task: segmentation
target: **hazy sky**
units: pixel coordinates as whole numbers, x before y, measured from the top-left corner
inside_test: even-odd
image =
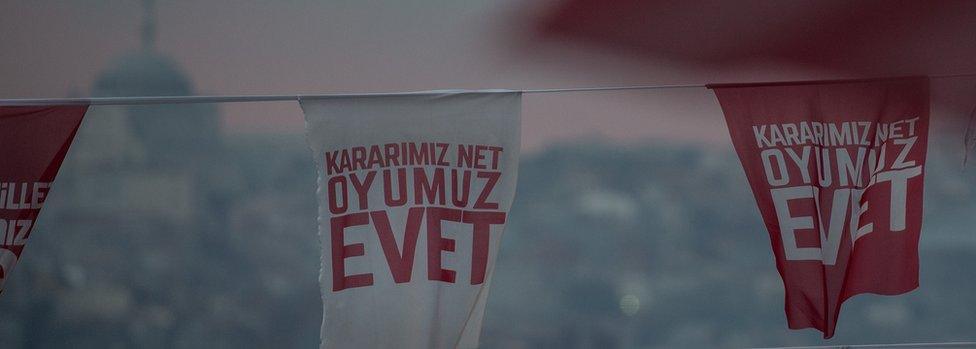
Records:
[[[431,0],[416,2],[398,0],[356,1],[157,0],[157,49],[178,61],[189,75],[200,95],[401,91],[461,88],[528,88],[648,84],[697,83],[743,80],[757,81],[837,75],[781,65],[709,69],[645,57],[639,58],[570,43],[533,40],[530,35],[535,15],[550,2],[543,1]],[[118,56],[138,49],[143,6],[139,0],[65,1],[6,1],[0,8],[0,92],[3,98],[89,96],[94,78]],[[727,146],[728,138],[722,115],[712,93],[703,89],[659,91],[530,95],[524,97],[523,145],[530,151],[550,143],[578,137],[601,137],[619,141],[634,141],[652,138]],[[296,103],[220,104],[225,132],[302,132],[303,120]]]

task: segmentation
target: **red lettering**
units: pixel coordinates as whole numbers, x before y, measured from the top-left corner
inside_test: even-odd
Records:
[[[326,151],[324,155],[325,159],[327,174],[330,175],[340,172],[340,168],[337,162],[339,151],[334,151],[330,152]]]
[[[366,162],[367,158],[366,151],[365,147],[352,147],[352,161],[353,165],[352,170],[362,169],[366,168]]]
[[[445,205],[446,198],[445,191],[444,168],[435,168],[433,179],[429,182],[424,168],[414,168],[414,186],[415,204],[420,205],[424,204],[424,198],[426,197],[428,203],[434,205]]]
[[[483,152],[487,147],[483,145],[475,145],[475,149],[474,168],[479,169],[486,169],[487,167],[482,162],[485,158]]]
[[[490,238],[490,225],[504,224],[506,219],[506,214],[502,212],[489,212],[465,211],[463,215],[463,222],[473,224],[473,230],[472,256],[471,273],[471,285],[475,285],[482,284],[485,280],[488,261]]]
[[[398,207],[404,205],[407,201],[407,180],[406,169],[402,168],[397,169],[398,182],[397,186],[399,193],[399,198],[393,198],[393,194],[391,173],[391,169],[384,170],[383,176],[384,178],[384,193],[386,205],[390,207]]]
[[[445,143],[437,143],[433,145],[438,149],[438,155],[436,165],[443,166],[449,166],[450,164],[444,160],[446,156],[449,144]]]
[[[365,253],[364,245],[360,243],[345,245],[344,238],[344,230],[348,227],[363,225],[368,224],[369,220],[369,215],[364,212],[335,217],[330,220],[331,230],[332,267],[333,285],[333,292],[339,291],[350,288],[369,286],[373,284],[373,275],[368,273],[365,274],[345,275],[345,259],[350,257],[363,256]]]
[[[398,159],[399,153],[399,149],[396,143],[392,143],[384,145],[385,153],[385,159],[387,166],[399,166],[400,163]]]
[[[471,167],[473,160],[473,146],[469,145],[464,145],[458,144],[458,152],[457,167]]]
[[[463,177],[461,187],[460,189],[458,183],[459,182],[458,175],[459,170],[455,169],[452,169],[452,202],[455,207],[463,208],[467,206],[469,197],[471,177],[470,175],[471,171],[465,170],[463,172]],[[458,197],[459,192],[463,196]]]
[[[384,160],[383,155],[378,145],[373,145],[370,147],[367,168],[372,169],[378,167],[385,167],[386,165],[383,160]]]
[[[497,170],[498,168],[499,163],[498,162],[500,154],[503,150],[503,148],[501,147],[493,146],[489,146],[487,149],[492,152],[492,166],[491,166],[493,170]]]
[[[409,147],[409,161],[403,165],[411,164],[409,165],[421,165],[429,163],[429,154],[427,146],[427,143],[421,143],[418,149],[417,143],[407,143]]]
[[[341,154],[340,159],[340,165],[339,163],[340,171],[338,172],[347,171],[351,171],[351,166],[350,162],[349,153],[347,149],[343,149],[340,154]]]
[[[386,211],[374,211],[370,213],[393,278],[396,283],[403,283],[411,281],[411,277],[418,236],[421,223],[424,213],[425,208],[411,208],[408,212],[408,216],[404,230],[402,252],[398,246],[389,221],[388,216]]]
[[[348,208],[348,198],[347,193],[348,187],[345,176],[340,176],[342,175],[330,178],[327,184],[329,200],[329,209],[332,214],[340,214],[345,213]],[[340,207],[338,199],[339,194],[342,196],[342,202]],[[336,184],[340,184],[341,188],[337,193],[336,189]]]
[[[408,143],[404,142],[402,142],[401,144],[400,142],[401,155],[400,153],[401,162],[402,166],[408,166],[410,158],[409,159],[410,152],[408,148]]]
[[[366,210],[368,207],[368,193],[372,183],[375,177],[376,173],[375,171],[369,171],[366,176],[365,181],[360,181],[358,177],[355,173],[350,173],[350,178],[353,186],[358,195],[359,209],[362,210]]]
[[[478,172],[477,177],[480,178],[486,178],[487,181],[481,193],[472,208],[479,209],[492,209],[490,210],[498,209],[498,203],[487,202],[488,197],[499,179],[501,174],[500,172]]]
[[[460,222],[461,216],[461,210],[435,207],[431,207],[427,209],[427,235],[428,257],[428,279],[434,281],[442,281],[454,284],[456,276],[456,272],[452,270],[444,269],[441,264],[442,256],[442,251],[455,252],[455,240],[442,237],[441,221],[447,221]]]

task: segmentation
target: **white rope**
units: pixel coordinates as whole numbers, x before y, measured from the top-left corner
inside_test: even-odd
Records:
[[[0,99],[0,106],[38,106],[61,105],[139,105],[162,104],[217,103],[255,102],[270,101],[291,101],[299,99],[297,95],[235,95],[231,96],[162,96],[140,97],[104,97],[82,98],[43,98],[21,99]]]
[[[346,97],[392,96],[418,94],[455,93],[505,93],[520,92],[525,94],[546,93],[611,91],[634,90],[645,90],[675,88],[704,88],[706,85],[655,85],[651,86],[590,87],[511,90],[496,89],[492,90],[450,90],[368,93],[346,93],[303,95],[237,95],[215,96],[158,96],[136,97],[104,97],[82,98],[36,98],[14,99],[0,99],[0,106],[40,106],[63,105],[137,105],[170,104],[217,103],[263,102],[272,101],[292,101]]]
[[[40,98],[0,99],[0,106],[41,106],[64,105],[140,105],[165,104],[220,103],[262,102],[273,101],[297,101],[305,99],[322,99],[344,97],[390,96],[418,94],[457,93],[506,93],[519,92],[526,94],[615,91],[638,90],[677,89],[706,88],[708,84],[675,84],[671,85],[646,85],[590,87],[552,88],[509,90],[500,89],[488,90],[452,90],[397,92],[367,93],[346,93],[299,95],[234,95],[212,96],[160,96],[114,97],[70,98]],[[976,77],[976,73],[963,74],[941,75],[928,76],[931,79],[940,79],[970,77]]]
[[[613,91],[635,90],[675,89],[700,88],[705,88],[707,84],[689,84],[685,85],[649,85],[627,86],[603,87],[591,87],[569,88],[527,89],[521,90],[519,91],[526,94],[543,93],[579,92]]]

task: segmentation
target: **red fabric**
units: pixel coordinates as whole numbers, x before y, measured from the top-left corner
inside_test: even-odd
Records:
[[[868,76],[877,76],[926,71],[945,73],[973,71],[976,46],[971,44],[971,25],[976,19],[976,1],[899,1],[877,0],[848,1],[842,0],[792,1],[745,0],[735,1],[713,0],[685,1],[663,0],[559,0],[544,11],[538,23],[541,34],[549,38],[566,38],[645,57],[665,57],[685,63],[691,62],[726,70],[732,65],[761,66],[786,62],[793,66],[820,67]]]
[[[0,293],[5,282],[22,253],[28,238],[62,162],[86,111],[88,106],[58,106],[54,107],[0,107]]]
[[[927,78],[897,78],[899,79],[730,85],[711,85],[724,112],[734,146],[747,176],[769,234],[777,265],[786,289],[785,308],[790,329],[815,328],[823,332],[825,338],[833,337],[842,301],[861,293],[892,295],[906,293],[918,287],[918,242],[922,219],[922,199],[929,116],[929,83]]]

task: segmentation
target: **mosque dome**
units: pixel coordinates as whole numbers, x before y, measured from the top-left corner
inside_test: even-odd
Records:
[[[90,125],[91,132],[98,133],[107,147],[119,148],[118,144],[126,144],[129,149],[101,150],[110,159],[124,158],[127,163],[135,162],[158,168],[182,167],[207,161],[219,148],[219,119],[216,107],[211,104],[174,104],[170,105],[135,105],[116,108],[118,117],[106,117],[101,121],[91,121],[100,125]],[[170,96],[185,96],[196,95],[191,80],[174,60],[155,49],[155,22],[151,1],[147,1],[147,9],[142,30],[142,47],[115,59],[94,81],[92,95],[96,97]],[[88,119],[98,119],[94,116]]]
[[[72,170],[59,177],[59,190],[72,200],[73,209],[88,212],[110,212],[121,210],[177,222],[185,222],[194,216],[195,209],[209,204],[206,198],[198,199],[193,195],[210,195],[206,188],[211,188],[217,167],[214,163],[222,158],[223,152],[219,127],[219,114],[215,104],[147,104],[143,105],[97,105],[90,108],[73,143],[65,167]],[[151,0],[146,0],[147,10],[141,46],[111,61],[93,80],[90,93],[94,97],[183,96],[196,94],[192,81],[176,61],[155,48],[155,28]]]
[[[148,48],[143,49],[123,55],[115,60],[109,66],[95,81],[93,93],[98,97],[119,96],[141,96],[192,95],[194,91],[189,80],[175,61]]]

